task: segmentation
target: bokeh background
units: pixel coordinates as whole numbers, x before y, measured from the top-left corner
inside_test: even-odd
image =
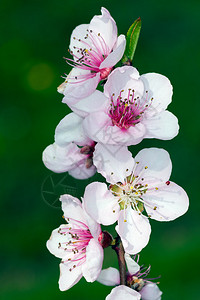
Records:
[[[180,134],[172,141],[146,140],[131,149],[134,155],[144,147],[162,147],[169,151],[173,164],[172,180],[181,185],[187,192],[190,198],[190,208],[187,214],[173,222],[165,223],[152,221],[152,233],[150,242],[141,254],[140,262],[152,265],[151,277],[162,275],[160,286],[164,300],[191,299],[199,299],[199,257],[200,249],[199,230],[200,196],[199,198],[200,170],[199,156],[200,152],[199,126],[200,96],[199,86],[200,52],[200,4],[199,0],[181,1],[167,0],[169,1],[149,0],[134,1],[126,0],[104,1],[28,0],[2,0],[0,6],[1,14],[0,63],[1,73],[0,146],[1,173],[0,190],[1,196],[0,209],[1,213],[0,282],[0,299],[5,300],[46,299],[50,300],[69,299],[104,299],[111,289],[98,283],[90,284],[83,279],[69,291],[60,292],[57,283],[59,275],[59,260],[47,251],[45,244],[52,230],[63,222],[58,196],[66,191],[79,197],[83,195],[84,188],[90,181],[76,181],[67,175],[55,175],[45,168],[41,160],[41,155],[44,148],[53,141],[54,131],[57,124],[69,111],[66,105],[61,103],[62,96],[55,90],[62,81],[61,75],[68,72],[69,68],[63,59],[67,54],[70,35],[74,27],[82,23],[88,23],[94,14],[100,14],[100,7],[105,6],[111,13],[117,23],[119,33],[126,33],[133,21],[140,16],[142,20],[142,30],[133,65],[142,73],[155,72],[166,75],[171,81],[174,87],[173,103],[168,108],[179,118]],[[117,259],[109,248],[105,253],[105,266],[116,266]],[[103,179],[97,175],[92,180]],[[51,190],[52,194],[45,193]]]

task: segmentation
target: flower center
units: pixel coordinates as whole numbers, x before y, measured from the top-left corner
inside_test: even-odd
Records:
[[[107,45],[104,39],[99,32],[98,34],[91,30],[87,30],[87,33],[82,40],[75,37],[72,38],[77,41],[77,45],[72,48],[74,48],[73,52],[71,49],[70,53],[74,59],[66,58],[67,63],[73,67],[80,68],[80,69],[90,71],[89,73],[80,75],[73,77],[67,77],[67,82],[74,83],[74,78],[76,82],[81,82],[85,80],[96,76],[96,73],[100,72],[101,79],[105,79],[109,74],[112,68],[108,68],[100,69],[101,64],[109,54],[110,50]],[[79,45],[80,42],[80,47]]]
[[[132,173],[131,175],[127,177],[124,184],[120,182],[111,186],[110,188],[112,193],[119,198],[118,201],[121,210],[124,210],[130,206],[140,214],[144,211],[144,204],[143,206],[144,200],[143,202],[142,195],[146,193],[148,189],[148,185],[144,185],[141,183],[137,182],[138,176],[135,177]]]
[[[102,80],[107,78],[110,73],[112,69],[113,68],[103,68],[105,69],[101,69],[100,72],[100,76]]]
[[[146,267],[143,265],[142,265],[137,273],[133,274],[129,274],[127,277],[127,285],[131,288],[137,291],[141,291],[145,284],[151,282],[153,280],[160,278],[160,276],[159,276],[155,278],[147,278],[150,272],[151,266],[147,267]]]
[[[150,101],[148,99],[148,93],[146,90],[146,98],[140,99],[139,97],[135,97],[135,93],[133,89],[128,89],[128,93],[126,98],[122,98],[122,94],[124,91],[123,89],[115,101],[114,98],[115,94],[112,95],[111,100],[109,115],[112,120],[112,124],[117,126],[122,129],[127,129],[132,126],[134,126],[138,123],[140,122],[142,116],[147,108],[151,105],[151,101],[154,99],[152,97]]]
[[[60,234],[66,236],[66,241],[59,243],[58,249],[59,248],[63,249],[66,253],[67,260],[61,262],[70,262],[68,261],[74,262],[73,268],[79,266],[85,262],[86,258],[86,248],[93,237],[90,232],[90,231],[86,225],[79,221],[75,220],[72,221],[77,225],[71,225],[71,227],[67,226],[59,229],[58,232]],[[69,270],[72,271],[72,269]]]

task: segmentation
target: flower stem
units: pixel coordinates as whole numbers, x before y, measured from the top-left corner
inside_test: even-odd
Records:
[[[119,236],[115,239],[116,241],[116,243],[112,247],[115,251],[117,255],[118,259],[119,268],[120,276],[120,285],[126,285],[126,265],[124,256],[125,252],[120,238]]]

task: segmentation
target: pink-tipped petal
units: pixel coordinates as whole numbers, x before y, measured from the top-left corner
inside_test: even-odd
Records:
[[[96,280],[100,273],[102,268],[103,258],[103,249],[99,242],[95,241],[95,239],[91,239],[86,249],[86,260],[82,267],[82,271],[83,275],[88,282],[93,282]]]
[[[95,147],[93,158],[94,165],[97,167],[97,171],[103,175],[106,178],[107,182],[112,183],[123,182],[126,177],[130,175],[132,170],[135,163],[131,153],[128,149],[128,148],[123,146],[105,145],[98,143]]]
[[[140,215],[135,211],[129,207],[125,210],[121,210],[119,215],[118,224],[116,227],[116,230],[120,237],[121,237],[122,241],[125,251],[126,252],[130,254],[136,254],[140,252],[148,243],[150,237],[151,229],[148,219],[142,215]]]
[[[97,182],[93,182],[87,186],[85,190],[83,204],[86,211],[89,215],[99,223],[105,225],[110,225],[116,222],[117,218],[118,220],[119,206],[117,201],[117,197],[113,196],[113,194],[107,189],[107,185],[104,183]]]
[[[185,213],[188,209],[189,204],[189,200],[187,195],[185,191],[178,185],[172,182],[168,181],[168,182],[158,187],[158,189],[147,192],[143,197],[145,205],[145,208],[148,214],[151,215],[151,218],[160,221],[170,221],[175,219],[179,217]]]
[[[141,295],[139,293],[132,289],[128,287],[123,285],[120,285],[112,289],[111,293],[106,297],[106,300],[139,300],[141,299]]]
[[[142,296],[142,300],[161,300],[161,297],[162,293],[158,287],[155,283],[149,283],[145,285],[140,292],[141,296]]]
[[[110,267],[106,269],[103,269],[97,279],[97,281],[104,285],[108,286],[112,286],[119,285],[120,283],[120,276],[119,272],[116,268]]]
[[[59,284],[59,288],[61,291],[65,291],[69,289],[77,283],[82,277],[82,273],[81,266],[80,266],[73,268],[74,263],[72,262],[70,263],[66,263],[68,264],[62,263],[60,265],[60,273]]]

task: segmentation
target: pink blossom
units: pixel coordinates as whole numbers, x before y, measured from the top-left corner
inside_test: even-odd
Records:
[[[70,43],[70,53],[73,57],[73,59],[66,58],[69,65],[74,67],[67,77],[64,83],[59,86],[58,91],[65,95],[63,102],[66,102],[70,99],[74,98],[74,102],[78,98],[88,96],[94,92],[100,80],[106,79],[113,67],[122,57],[124,52],[126,43],[124,34],[117,37],[117,27],[115,22],[106,8],[101,8],[101,15],[95,16],[91,19],[90,24],[83,24],[76,27],[72,33]]]
[[[104,88],[104,100],[98,112],[92,111],[87,115],[83,123],[84,130],[89,137],[95,141],[107,144],[113,144],[134,145],[140,143],[145,138],[156,138],[166,140],[174,138],[178,133],[179,128],[177,118],[170,112],[166,110],[172,99],[172,86],[170,82],[165,76],[154,73],[148,73],[140,76],[138,72],[134,67],[129,66],[125,66],[120,68],[116,68],[109,76]],[[72,109],[81,110],[80,100],[73,104]],[[98,95],[95,92],[91,98],[95,99]]]
[[[103,249],[98,240],[101,233],[101,229],[99,224],[89,217],[82,207],[81,202],[76,198],[69,195],[62,195],[60,199],[62,203],[62,208],[64,213],[64,217],[67,222],[67,224],[61,226],[53,231],[51,236],[47,243],[47,247],[50,252],[57,257],[62,259],[60,266],[60,272],[59,287],[61,291],[67,290],[77,283],[83,276],[89,282],[95,281],[101,271],[103,259]]]
[[[94,157],[94,163],[97,167],[97,171],[105,177],[110,184],[109,189],[105,183],[95,182],[89,184],[86,188],[84,196],[84,206],[89,215],[102,225],[109,225],[118,221],[116,230],[122,240],[126,252],[132,254],[139,253],[148,243],[151,231],[149,217],[158,221],[171,221],[182,215],[187,211],[189,203],[188,197],[185,191],[179,186],[169,180],[172,168],[172,164],[168,152],[163,149],[153,148],[141,150],[133,160],[129,155],[125,155],[125,151],[129,151],[123,149],[121,154],[119,149],[116,154],[107,152],[102,159]]]
[[[149,274],[150,270],[150,266],[147,268],[143,266],[140,267],[138,264],[138,258],[137,262],[131,258],[130,254],[125,253],[125,260],[127,265],[128,271],[126,276],[127,278],[127,285],[130,289],[135,290],[136,293],[139,294],[138,297],[142,296],[142,300],[160,300],[161,298],[162,293],[156,284],[150,280],[154,280],[155,279],[150,279],[147,277]],[[114,268],[111,267],[106,269],[102,270],[98,278],[97,277],[97,281],[105,285],[112,286],[121,284],[120,283],[120,275],[118,270]],[[131,291],[126,289],[127,293]],[[126,299],[125,296],[124,299]]]

